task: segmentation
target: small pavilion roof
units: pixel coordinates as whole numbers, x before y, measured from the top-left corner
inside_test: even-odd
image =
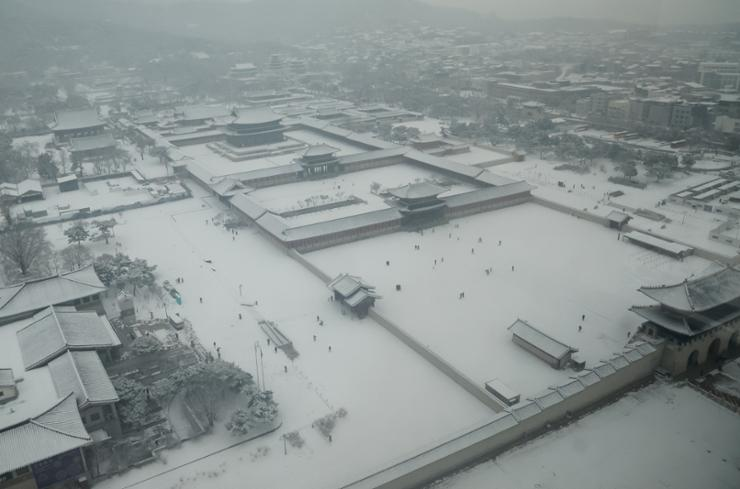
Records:
[[[448,189],[435,184],[427,182],[421,182],[419,183],[414,183],[401,187],[389,190],[390,194],[400,199],[409,200],[420,199],[432,197],[435,197],[444,192]]]
[[[319,144],[317,145],[311,146],[304,152],[303,157],[314,158],[324,156],[330,156],[334,154],[339,151],[339,149],[326,144]]]
[[[631,219],[629,215],[620,211],[613,210],[605,217],[610,221],[620,223],[625,223]]]
[[[695,311],[704,311],[740,299],[740,272],[732,267],[727,267],[715,272],[692,280],[687,279],[680,283],[672,285],[650,286],[643,286],[637,290],[642,293],[665,306],[680,311],[688,312]]]

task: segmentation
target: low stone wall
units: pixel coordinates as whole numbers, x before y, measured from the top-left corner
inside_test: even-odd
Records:
[[[503,406],[478,384],[443,359],[438,355],[424,346],[402,330],[399,326],[383,316],[374,309],[370,309],[368,316],[383,327],[417,353],[473,396],[492,410],[497,413],[503,411]]]
[[[501,413],[491,422],[353,483],[347,485],[342,489],[408,489],[422,486],[460,469],[496,455],[547,430],[618,396],[627,390],[649,381],[662,356],[662,344],[653,346],[643,343],[611,359],[607,363],[581,373],[570,382],[552,389],[529,401],[524,401],[512,409]]]

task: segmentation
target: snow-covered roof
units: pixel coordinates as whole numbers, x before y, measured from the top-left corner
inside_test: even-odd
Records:
[[[68,175],[62,176],[57,178],[57,183],[64,183],[74,181],[76,181],[78,178],[76,174],[73,173]]]
[[[658,238],[649,234],[644,233],[637,231],[631,231],[622,235],[629,240],[640,244],[659,249],[674,255],[684,255],[693,253],[694,249],[690,247],[673,242]]]
[[[95,351],[70,351],[50,362],[48,366],[56,392],[61,397],[73,392],[81,409],[87,405],[114,403],[120,400],[98,355]]]
[[[534,187],[523,181],[519,181],[511,184],[498,187],[488,187],[443,197],[443,199],[446,203],[448,208],[453,209],[486,201],[499,199],[519,194],[524,197],[529,194]]]
[[[412,149],[403,154],[407,159],[414,163],[418,163],[431,168],[456,174],[456,175],[474,178],[481,174],[484,170],[454,162],[447,159],[435,156],[413,149]]]
[[[93,311],[79,312],[72,308],[58,307],[49,307],[35,315],[32,323],[17,332],[17,336],[25,368],[30,369],[44,365],[67,350],[77,350],[114,347],[120,345],[120,341],[116,335],[107,319]]]
[[[280,234],[284,234],[288,240],[292,241],[320,237],[332,234],[347,232],[360,228],[377,224],[388,224],[395,219],[400,222],[401,214],[397,207],[389,208],[336,219],[287,229],[283,222],[283,229]],[[265,222],[265,218],[272,214],[268,213],[258,221],[261,225]]]
[[[561,359],[570,353],[577,350],[549,336],[522,319],[517,319],[508,329],[515,335],[541,351],[556,359]]]
[[[629,215],[620,211],[613,210],[607,214],[606,218],[610,221],[620,223],[625,223],[631,219]]]
[[[320,144],[311,146],[304,152],[303,157],[314,158],[324,156],[330,156],[339,151],[339,149],[326,144]]]
[[[82,423],[74,396],[70,394],[53,405],[49,409],[37,416],[0,432],[0,473],[6,473],[49,458],[62,453],[88,445],[92,440]]]
[[[95,109],[87,109],[83,110],[60,111],[56,115],[56,124],[53,128],[54,131],[59,131],[81,129],[100,126],[105,124],[103,123]]]
[[[361,278],[346,274],[341,274],[331,282],[327,286],[344,297],[349,297],[364,286]]]
[[[251,109],[240,111],[232,123],[242,125],[253,125],[264,124],[282,121],[283,116],[276,113],[270,109],[264,108],[260,108],[258,109]]]
[[[72,152],[90,151],[93,150],[114,147],[116,142],[111,133],[105,132],[100,134],[70,139],[70,148]]]
[[[12,369],[8,368],[0,368],[0,386],[11,386],[15,385],[15,381]]]
[[[43,192],[41,184],[39,180],[31,179],[26,179],[16,184],[10,183],[4,183],[0,184],[0,194],[12,197],[22,197],[31,194],[42,194]]]
[[[30,315],[50,305],[62,304],[99,293],[107,289],[98,277],[91,265],[78,270],[43,278],[37,279],[7,287],[0,288],[0,324],[12,319],[26,314]]]
[[[418,183],[414,183],[401,187],[389,190],[390,194],[400,199],[409,200],[420,199],[434,197],[446,191],[446,188],[429,182],[422,182]]]
[[[644,286],[637,290],[645,295],[667,307],[680,311],[688,312],[693,311],[699,312],[708,310],[726,303],[740,299],[740,272],[732,267],[727,267],[702,277],[672,285],[665,285],[654,287]]]
[[[243,213],[252,220],[256,220],[266,213],[266,209],[262,207],[253,200],[243,193],[240,193],[233,196],[230,202],[231,205]]]

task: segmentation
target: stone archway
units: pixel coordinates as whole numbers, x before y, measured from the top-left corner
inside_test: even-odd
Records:
[[[699,357],[699,352],[698,350],[694,350],[689,356],[687,362],[687,370],[698,365]]]
[[[740,348],[740,332],[734,332],[729,339],[728,345],[728,349],[736,349]]]
[[[707,351],[707,362],[715,361],[719,358],[721,345],[721,341],[719,338],[715,338],[711,343]]]

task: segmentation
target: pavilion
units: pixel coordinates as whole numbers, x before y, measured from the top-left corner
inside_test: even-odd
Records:
[[[367,316],[370,307],[374,305],[375,301],[379,297],[376,293],[373,287],[363,282],[361,278],[344,273],[336,277],[328,286],[334,293],[335,299],[340,301],[351,309],[358,317],[363,318]]]
[[[303,169],[303,176],[306,178],[320,178],[329,175],[338,173],[341,169],[339,161],[335,155],[339,150],[331,146],[324,144],[321,144],[309,147],[297,161]]]
[[[444,222],[447,204],[438,197],[448,189],[432,183],[424,182],[411,184],[398,188],[389,190],[389,193],[395,198],[397,206],[402,215],[402,225],[406,227],[415,228],[424,227]]]
[[[61,111],[55,114],[55,123],[52,127],[54,138],[57,142],[67,142],[72,138],[77,138],[102,134],[105,129],[105,124],[100,118],[95,108],[82,110]]]
[[[256,109],[252,110],[247,110],[236,116],[234,120],[226,126],[225,135],[226,142],[232,146],[237,147],[242,147],[255,146],[283,142],[285,138],[283,133],[285,129],[281,124],[282,116],[275,113],[271,110],[261,109]]]
[[[665,338],[668,343],[663,365],[676,375],[682,373],[691,367],[714,361],[723,353],[736,348],[740,345],[739,333],[740,329],[740,271],[732,267],[725,267],[703,276],[671,285],[645,286],[637,290],[657,302],[658,305],[634,306],[629,309],[644,319],[642,330],[650,336]]]

